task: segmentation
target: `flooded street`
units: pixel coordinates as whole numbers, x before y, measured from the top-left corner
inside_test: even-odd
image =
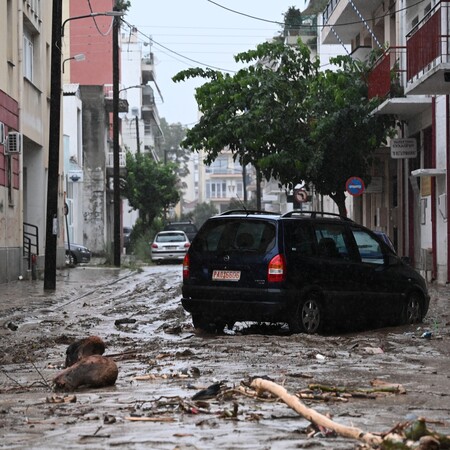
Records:
[[[450,435],[450,310],[449,289],[430,287],[431,299],[430,310],[422,325],[326,335],[289,335],[286,327],[237,323],[234,329],[221,335],[198,334],[192,327],[190,317],[180,306],[181,265],[163,265],[134,270],[79,267],[58,272],[56,293],[44,293],[42,281],[9,283],[0,295],[0,448],[16,449],[79,448],[168,449],[357,449],[361,442],[321,432],[310,433],[309,423],[283,403],[266,395],[264,399],[258,398],[246,387],[251,377],[267,377],[286,388],[289,393],[299,395],[308,406],[340,423],[374,433],[383,433],[400,423],[423,417],[430,421],[428,427]],[[97,389],[81,389],[74,392],[54,392],[50,381],[63,367],[66,348],[72,341],[91,335],[99,335],[107,344],[105,355],[113,358],[120,369],[115,387]],[[373,392],[373,380],[402,385],[402,389],[394,392]],[[195,393],[216,384],[214,395],[193,399]],[[341,395],[326,395],[317,386],[343,388]]]

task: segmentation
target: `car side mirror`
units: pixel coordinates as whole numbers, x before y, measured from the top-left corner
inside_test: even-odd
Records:
[[[401,261],[408,265],[411,265],[411,260],[409,256],[403,256],[402,258],[401,256]]]

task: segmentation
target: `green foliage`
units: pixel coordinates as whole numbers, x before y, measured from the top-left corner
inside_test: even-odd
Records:
[[[150,227],[156,217],[162,214],[163,210],[178,202],[180,197],[177,187],[178,180],[175,171],[175,165],[171,163],[166,164],[156,163],[149,153],[138,153],[138,154],[126,153],[127,174],[125,180],[125,185],[122,194],[128,199],[130,204],[134,209],[139,210],[141,222],[143,227]]]
[[[207,219],[214,215],[218,214],[218,210],[213,204],[209,203],[198,203],[191,214],[193,222],[199,229]]]
[[[313,145],[305,167],[305,179],[313,184],[322,195],[329,195],[337,204],[341,214],[345,214],[345,183],[350,176],[360,176],[367,185],[370,181],[370,169],[373,162],[374,151],[386,142],[386,138],[394,122],[391,116],[370,114],[377,105],[378,100],[368,101],[367,96],[367,69],[365,65],[347,56],[341,56],[332,61],[338,66],[338,70],[321,72],[310,84],[310,95],[308,101],[312,117],[310,124],[310,135]]]
[[[197,124],[188,131],[182,146],[198,150],[206,149],[207,155],[205,159],[206,164],[212,163],[224,147],[229,147],[235,158],[246,164],[250,163],[257,167],[263,168],[265,177],[280,174],[280,168],[265,163],[265,158],[269,158],[274,154],[279,154],[283,168],[292,167],[292,152],[297,154],[299,160],[304,148],[308,129],[307,122],[301,119],[307,114],[304,103],[308,88],[308,80],[316,75],[318,70],[318,62],[311,61],[308,48],[300,42],[296,48],[277,42],[259,44],[256,49],[235,55],[235,61],[254,64],[240,70],[233,76],[209,69],[190,69],[179,73],[174,77],[174,81],[182,81],[190,78],[199,77],[211,80],[196,89],[196,99],[200,110],[203,114]]]
[[[196,90],[196,99],[202,114],[200,121],[188,133],[181,145],[206,152],[205,163],[210,164],[226,146],[232,151],[233,157],[245,164],[251,163],[268,179],[273,176],[283,185],[291,187],[300,182],[313,183],[318,194],[329,195],[336,202],[341,214],[345,214],[345,183],[349,176],[360,176],[367,184],[374,151],[384,142],[394,122],[392,117],[371,114],[378,101],[367,99],[367,68],[349,57],[335,57],[336,71],[319,72],[319,61],[312,61],[309,49],[299,40],[297,46],[287,46],[279,42],[259,44],[256,49],[236,55],[235,61],[252,64],[232,75],[208,69],[195,68],[180,72],[173,79],[179,81],[199,77],[209,80]]]
[[[303,21],[302,14],[298,8],[290,6],[284,15],[284,35],[287,36],[290,32],[295,31],[299,31]]]
[[[116,11],[128,11],[131,5],[131,2],[128,0],[115,0],[115,4],[113,10]]]
[[[161,161],[168,162],[173,162],[176,166],[176,172],[178,177],[181,178],[187,176],[189,172],[187,165],[190,157],[191,151],[180,146],[180,144],[186,136],[186,130],[181,123],[174,123],[170,124],[162,117],[160,124],[164,137],[164,141],[158,150],[156,151]]]

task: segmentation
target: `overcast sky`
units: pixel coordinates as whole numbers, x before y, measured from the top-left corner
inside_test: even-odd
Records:
[[[179,71],[194,67],[211,67],[225,71],[234,71],[240,67],[234,62],[233,55],[252,48],[278,34],[282,28],[280,24],[270,22],[283,22],[283,15],[291,5],[303,10],[307,1],[303,0],[199,0],[166,0],[162,1],[142,0],[131,0],[131,7],[124,19],[136,27],[143,42],[153,42],[151,47],[156,59],[155,67],[158,87],[161,91],[164,102],[157,96],[157,104],[160,116],[165,118],[170,123],[179,122],[190,128],[198,119],[197,107],[194,96],[194,88],[202,83],[202,79],[176,83],[170,79]]]

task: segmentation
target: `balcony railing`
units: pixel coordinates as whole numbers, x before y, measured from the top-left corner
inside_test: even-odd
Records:
[[[402,74],[404,72],[402,60],[407,47],[390,47],[384,51],[382,55],[378,58],[369,74],[368,83],[368,95],[369,99],[376,97],[384,98],[385,97],[397,97],[403,95],[402,80]]]
[[[428,71],[435,65],[441,63],[445,63],[449,61],[449,16],[450,4],[449,0],[441,0],[411,31],[406,37],[407,41],[407,81],[410,82],[416,77]]]
[[[340,0],[331,0],[327,5],[323,13],[322,14],[322,18],[323,18],[322,22],[324,25],[327,24],[329,19]]]
[[[114,154],[113,152],[109,152],[107,156],[107,159],[106,164],[107,168],[113,168],[114,166]],[[119,167],[126,167],[126,156],[125,152],[119,152]]]

